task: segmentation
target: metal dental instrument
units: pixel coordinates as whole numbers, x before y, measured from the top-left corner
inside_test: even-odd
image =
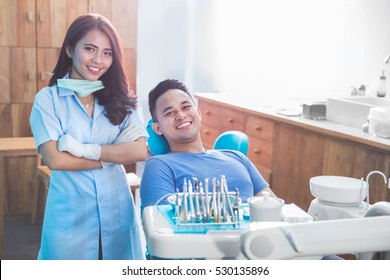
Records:
[[[235,188],[236,192],[234,199],[233,208],[233,209],[235,220],[237,223],[237,225],[240,225],[239,212],[239,192],[237,187]]]
[[[201,218],[203,222],[203,223],[207,222],[206,218],[207,214],[206,209],[205,195],[202,182],[199,182],[199,189],[201,213]]]
[[[203,217],[202,210],[203,207],[201,199],[200,188],[200,184],[201,184],[196,177],[193,177],[195,188],[195,206],[197,222],[202,222]]]
[[[194,197],[195,201],[195,210],[196,222],[198,223],[200,222],[202,218],[200,206],[199,186],[198,185],[196,181],[195,186],[195,193]]]
[[[217,180],[217,185],[216,183],[217,194],[216,203],[217,209],[216,221],[214,222],[219,223],[221,222],[221,191],[220,180]]]
[[[183,185],[183,192],[182,205],[183,223],[186,224],[188,223],[188,212],[187,195],[187,185],[186,180],[185,178]]]
[[[221,183],[223,187],[227,201],[228,211],[228,213],[234,223],[235,219],[232,206],[230,199],[229,193],[228,192],[228,188],[227,181],[225,175],[222,175],[223,181],[223,185],[221,181]]]
[[[210,213],[211,212],[210,216],[214,217],[214,219],[216,219],[217,213],[217,209],[216,186],[216,180],[215,176],[212,180],[212,192],[211,209]]]
[[[209,195],[209,178],[205,178],[205,209],[206,214],[205,216],[206,222],[208,222],[210,217],[210,212]]]
[[[226,205],[226,197],[224,193],[224,185],[222,176],[220,180],[221,198],[221,218],[222,222],[226,222],[228,221]]]
[[[179,190],[180,189],[176,188],[176,193],[175,210],[176,224],[179,224],[180,222],[180,212],[179,195]]]
[[[195,213],[193,197],[192,184],[190,180],[188,180],[188,188],[189,202],[189,206],[190,210],[189,212],[190,222],[194,222],[195,220]]]

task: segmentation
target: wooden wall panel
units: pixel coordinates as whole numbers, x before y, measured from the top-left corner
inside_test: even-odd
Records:
[[[4,208],[5,216],[11,216],[27,214],[31,214],[31,197],[32,191],[30,183],[32,177],[33,179],[36,171],[36,163],[37,161],[36,156],[21,156],[17,157],[6,157],[5,159],[6,181],[5,197],[4,204]]]
[[[11,137],[12,135],[12,123],[11,108],[11,104],[0,104],[0,137]]]
[[[9,51],[10,53],[10,48],[8,47],[0,47],[0,66],[1,64],[0,71],[0,104],[3,103],[10,103],[11,99],[10,86],[10,56]]]
[[[11,115],[12,121],[12,137],[28,137],[32,136],[31,128],[29,123],[29,119],[31,112],[32,106],[31,102],[30,104],[12,104],[12,111]]]
[[[124,52],[124,57],[126,68],[126,73],[131,87],[134,92],[136,93],[136,50],[134,49],[125,49]]]

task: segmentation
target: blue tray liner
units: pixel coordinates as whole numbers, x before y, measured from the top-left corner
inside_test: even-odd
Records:
[[[157,208],[162,215],[170,224],[174,233],[179,234],[204,234],[208,232],[206,231],[213,230],[241,230],[245,229],[248,225],[249,221],[241,219],[240,224],[232,223],[214,223],[182,224],[176,225],[174,214],[175,214],[171,205],[158,205]]]

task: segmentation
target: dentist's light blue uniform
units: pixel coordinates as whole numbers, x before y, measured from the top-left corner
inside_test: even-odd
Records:
[[[101,232],[103,259],[144,259],[139,229],[136,219],[136,213],[132,195],[128,184],[123,166],[119,164],[113,164],[108,167],[83,171],[52,171],[42,231],[41,246],[38,259],[97,259],[99,247],[99,232]],[[130,125],[139,130],[141,136],[147,137],[147,133],[138,118],[136,111],[119,125],[114,126],[104,114],[104,108],[95,100],[94,114],[92,119],[77,98],[73,91],[54,86],[44,88],[37,94],[30,118],[30,122],[37,147],[50,140],[58,140],[63,134],[69,134],[82,143],[94,143],[102,145],[112,144],[120,132],[126,127]]]

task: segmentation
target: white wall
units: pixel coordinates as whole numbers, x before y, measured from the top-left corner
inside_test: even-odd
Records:
[[[348,94],[351,86],[370,85],[374,88],[384,67],[390,72],[390,66],[383,64],[384,58],[390,54],[390,0],[139,0],[138,20],[137,93],[141,96],[146,117],[148,119],[147,93],[160,81],[166,78],[177,78],[186,83],[192,92],[203,91],[232,92],[255,99],[259,96],[274,96],[312,98],[322,98],[334,94]],[[388,94],[390,95],[390,73],[387,73]]]

